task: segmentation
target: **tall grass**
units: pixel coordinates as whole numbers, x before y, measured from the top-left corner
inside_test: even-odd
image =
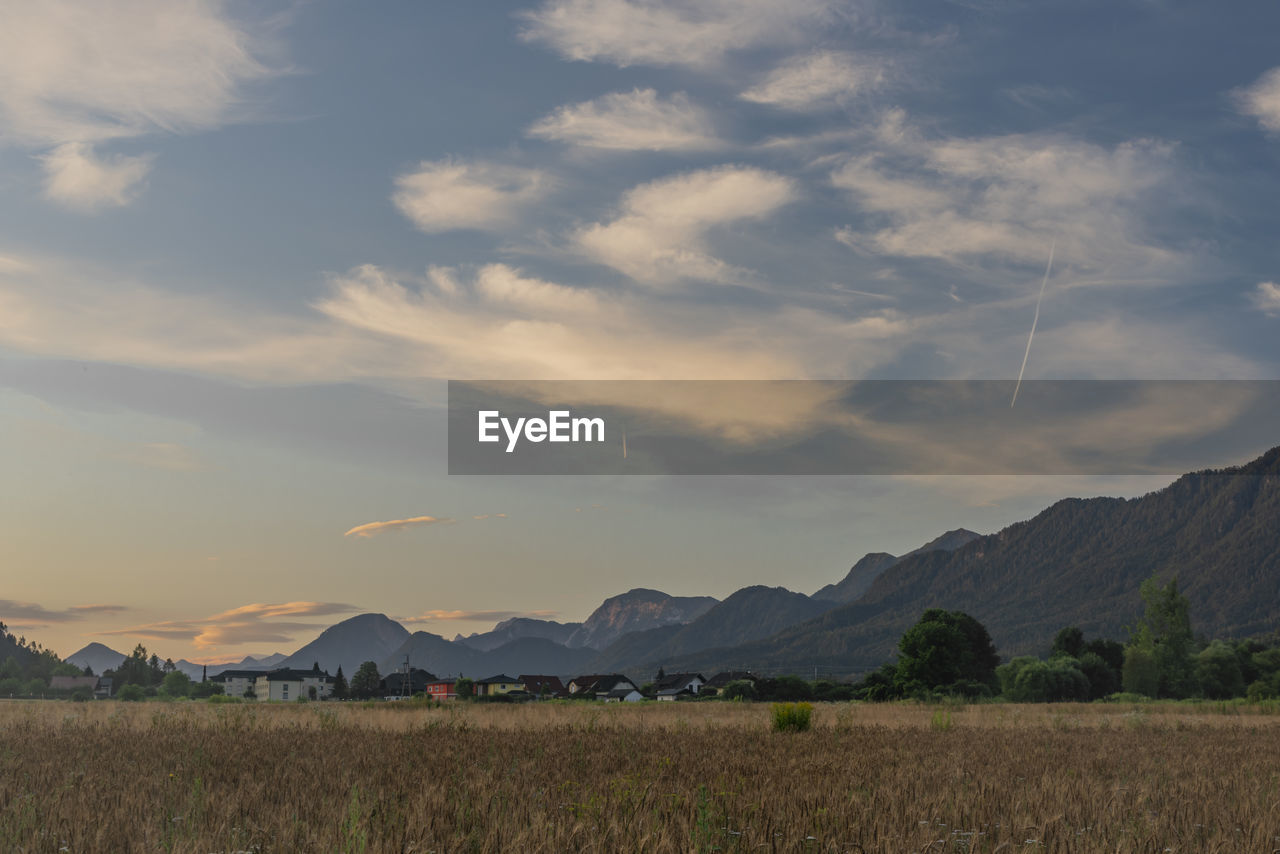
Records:
[[[1052,706],[990,705],[945,710],[963,724],[963,736],[931,726],[936,707],[905,705],[841,705],[838,714],[816,713],[803,737],[770,738],[771,708],[763,704],[656,704],[628,709],[590,704],[544,704],[514,707],[459,704],[410,712],[348,704],[227,704],[0,702],[0,851],[342,852],[511,851],[1094,851],[1125,852],[1272,851],[1279,846],[1280,717],[1242,708],[1240,716],[1202,707]]]

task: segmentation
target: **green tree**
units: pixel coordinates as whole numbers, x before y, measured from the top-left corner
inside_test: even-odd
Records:
[[[1158,695],[1160,684],[1160,667],[1153,650],[1147,645],[1133,645],[1126,647],[1122,675],[1122,685],[1125,692],[1143,695],[1154,698]]]
[[[1020,668],[1007,694],[1009,699],[1019,702],[1046,702],[1083,701],[1088,699],[1090,687],[1088,680],[1078,667],[1076,659],[1066,656],[1059,656],[1047,661],[1033,660]]]
[[[381,678],[375,662],[367,661],[361,664],[357,672],[351,679],[350,690],[351,696],[356,699],[369,699],[378,695]]]
[[[1215,640],[1196,656],[1195,673],[1202,695],[1211,699],[1226,699],[1245,695],[1245,685],[1238,659],[1233,648],[1222,641]]]
[[[753,682],[745,680],[735,680],[728,683],[723,690],[721,696],[727,700],[741,700],[750,701],[756,699],[756,691]]]
[[[1082,630],[1075,626],[1071,626],[1062,629],[1058,632],[1053,641],[1051,657],[1062,655],[1078,659],[1085,649],[1084,636]]]
[[[184,672],[173,670],[165,675],[161,684],[160,691],[164,696],[174,698],[186,697],[190,695],[192,686],[192,681]]]
[[[459,677],[455,684],[455,692],[458,699],[469,699],[473,697],[475,692],[473,679]]]
[[[1078,659],[1079,668],[1089,682],[1089,699],[1094,700],[1101,699],[1121,690],[1121,669],[1124,663],[1121,656],[1121,667],[1114,667],[1096,652],[1086,651]]]
[[[947,690],[957,686],[963,693],[972,693],[976,685],[989,690],[997,686],[995,670],[1000,660],[988,631],[980,622],[964,612],[928,609],[918,622],[903,635],[899,642],[899,656],[895,680],[902,692],[908,694]]]
[[[1126,651],[1125,673],[1130,669],[1130,652],[1136,650],[1141,653],[1133,660],[1144,680],[1147,672],[1138,664],[1148,659],[1154,662],[1157,677],[1156,692],[1136,691],[1155,697],[1183,698],[1195,693],[1197,688],[1194,671],[1192,651],[1194,642],[1189,615],[1189,600],[1179,592],[1176,577],[1161,587],[1154,576],[1144,581],[1140,588],[1145,607],[1143,616]],[[1125,691],[1134,690],[1126,678]]]
[[[345,700],[349,698],[349,688],[341,666],[340,664],[335,675],[331,694],[332,698],[339,700]]]

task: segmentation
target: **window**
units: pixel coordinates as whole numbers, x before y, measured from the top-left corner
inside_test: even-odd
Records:
[[[287,682],[282,685],[282,699],[286,700],[290,698],[288,696],[289,690],[289,686]]]

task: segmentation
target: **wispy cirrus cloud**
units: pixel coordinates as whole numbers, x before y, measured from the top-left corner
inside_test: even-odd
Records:
[[[422,162],[412,171],[399,175],[395,180],[394,204],[419,230],[429,233],[471,229],[485,230],[504,227],[514,222],[523,208],[547,194],[554,184],[550,174],[543,170],[482,161],[444,160]]]
[[[1253,301],[1257,308],[1269,316],[1280,316],[1280,286],[1275,282],[1265,281],[1258,284],[1253,294]]]
[[[397,531],[413,527],[420,527],[434,525],[445,525],[454,523],[455,519],[426,516],[419,516],[408,518],[366,523],[353,527],[344,533],[343,537],[370,538],[386,532]]]
[[[296,601],[283,603],[253,603],[231,609],[204,618],[163,621],[97,632],[98,635],[161,640],[186,641],[201,649],[261,642],[285,643],[293,641],[299,634],[325,628],[320,624],[306,619],[351,613],[360,610],[357,606],[343,603]]]
[[[1280,132],[1280,66],[1266,72],[1253,83],[1232,93],[1238,108],[1243,114],[1255,118],[1263,128],[1275,132]]]
[[[37,603],[5,599],[0,599],[0,618],[17,625],[28,627],[53,623],[62,623],[80,620],[95,614],[108,614],[125,612],[130,609],[124,605],[104,604],[94,604],[74,606],[63,609],[49,609]]]
[[[611,93],[589,101],[562,106],[530,127],[527,132],[529,136],[562,142],[582,148],[619,151],[658,151],[681,152],[717,149],[725,145],[717,136],[709,114],[692,103],[685,93],[677,93],[663,99],[654,89],[636,89],[630,92]]]
[[[95,145],[159,132],[180,133],[207,130],[247,116],[245,87],[280,73],[263,58],[275,50],[269,39],[227,15],[221,3],[193,0],[158,2],[130,0],[86,4],[65,0],[31,4],[5,4],[0,10],[0,140],[49,152],[41,157],[46,175],[45,194],[50,200],[85,213],[126,204],[135,196],[151,166],[151,155],[98,155]]]
[[[901,111],[890,111],[861,150],[831,172],[832,185],[847,192],[864,222],[835,231],[839,241],[868,254],[939,259],[956,264],[1041,264],[1055,241],[1059,258],[1081,271],[1109,273],[1108,281],[1135,280],[1158,281],[1188,267],[1188,257],[1146,236],[1146,217],[1161,204],[1151,200],[1175,184],[1174,146],[1153,140],[1131,140],[1109,148],[1062,136],[1017,134],[991,137],[927,137],[909,124]]]
[[[577,249],[585,256],[620,271],[640,283],[659,286],[690,279],[721,283],[738,282],[748,278],[747,272],[711,255],[705,245],[705,236],[712,229],[735,222],[765,218],[799,196],[794,180],[773,172],[749,166],[724,166],[666,177],[635,187],[624,195],[617,218],[580,229],[573,238]]]
[[[719,61],[726,53],[760,45],[793,43],[849,11],[852,5],[844,0],[548,0],[538,8],[521,14],[525,24],[520,36],[527,41],[543,44],[570,60],[607,62],[623,67],[638,65],[675,66],[705,66]]]
[[[885,70],[882,63],[856,57],[850,53],[838,51],[819,51],[794,58],[767,74],[759,84],[741,93],[740,97],[744,100],[792,110],[806,110],[821,106],[833,105],[850,96],[873,89],[884,80]]]
[[[93,212],[106,207],[121,207],[127,205],[137,195],[154,159],[151,155],[99,157],[89,144],[81,142],[68,142],[58,146],[41,158],[46,176],[45,193],[46,197],[65,206],[85,212]]]

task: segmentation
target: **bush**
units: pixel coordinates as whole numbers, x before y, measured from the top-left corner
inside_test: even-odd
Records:
[[[722,691],[721,696],[727,700],[743,700],[748,701],[755,700],[757,696],[755,686],[750,680],[735,680],[728,683]]]
[[[70,694],[70,699],[75,702],[83,702],[93,700],[93,692],[88,688],[83,685],[72,690]]]
[[[795,703],[773,703],[772,708],[772,714],[773,730],[780,732],[800,732],[807,731],[810,727],[813,708],[809,702],[797,702]]]
[[[131,702],[140,701],[144,699],[145,694],[142,688],[135,684],[127,684],[121,688],[117,694],[117,698],[122,701]]]

